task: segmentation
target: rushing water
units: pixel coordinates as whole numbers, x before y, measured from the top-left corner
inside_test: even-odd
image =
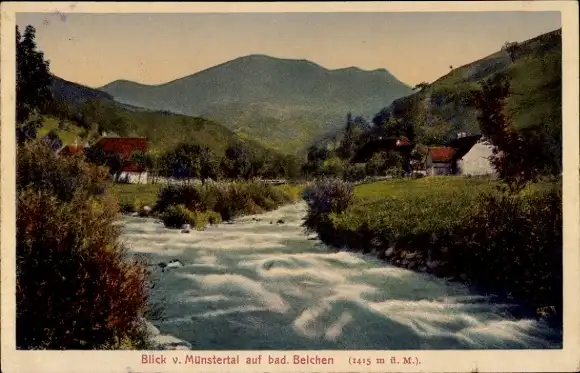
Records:
[[[561,335],[542,322],[532,319],[516,319],[510,316],[513,305],[503,304],[471,292],[465,287],[426,275],[390,266],[373,258],[349,252],[338,252],[325,246],[313,237],[306,237],[300,225],[307,209],[304,204],[294,204],[266,214],[241,218],[234,223],[210,227],[202,232],[182,233],[178,230],[171,230],[152,219],[126,218],[123,238],[133,251],[149,256],[153,264],[179,260],[183,267],[162,269],[156,265],[155,275],[158,281],[153,291],[154,300],[163,304],[166,319],[154,322],[159,348],[186,348],[216,350],[273,349],[280,350],[345,349],[482,349],[561,348]]]

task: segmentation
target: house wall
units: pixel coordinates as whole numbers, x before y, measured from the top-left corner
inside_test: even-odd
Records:
[[[123,172],[119,175],[118,180],[119,182],[123,182],[133,184],[146,184],[148,181],[148,173],[146,172]]]
[[[426,172],[428,176],[447,175],[448,175],[452,174],[451,165],[447,163],[432,163],[428,168],[427,166]]]
[[[438,162],[433,162],[430,154],[428,154],[425,160],[425,174],[428,176],[447,175],[452,174],[451,163]]]
[[[471,150],[463,157],[459,164],[459,168],[462,175],[470,175],[474,176],[479,175],[494,175],[495,172],[488,158],[492,155],[492,146],[479,142],[473,146]]]

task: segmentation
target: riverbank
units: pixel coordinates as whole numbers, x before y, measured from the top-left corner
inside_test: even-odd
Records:
[[[214,225],[223,221],[228,221],[240,216],[263,213],[300,200],[302,186],[289,184],[279,185],[273,185],[258,181],[234,181],[211,183],[200,185],[186,184],[174,185],[145,184],[141,185],[127,184],[115,184],[112,189],[119,199],[122,213],[137,215],[144,217],[153,216],[161,219],[167,228],[179,228],[186,224],[193,228],[202,230],[209,224]]]
[[[522,303],[536,310],[538,315],[547,317],[556,324],[561,324],[562,306],[562,231],[561,186],[557,183],[543,183],[530,186],[517,195],[510,195],[497,190],[498,182],[483,178],[430,177],[414,180],[392,180],[357,186],[349,197],[344,185],[325,186],[326,190],[318,190],[317,198],[333,200],[334,206],[344,206],[332,211],[316,211],[326,208],[327,202],[311,206],[305,224],[308,229],[317,233],[322,242],[335,247],[372,254],[392,265],[430,274],[469,285],[484,292]]]

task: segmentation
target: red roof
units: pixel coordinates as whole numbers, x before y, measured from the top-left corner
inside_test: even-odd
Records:
[[[125,160],[129,159],[134,152],[138,151],[147,152],[148,146],[147,138],[143,137],[103,137],[92,147],[100,147],[106,152],[112,153],[111,152],[120,154]],[[136,163],[130,162],[121,170],[124,172],[140,172],[145,171],[144,167]]]
[[[112,152],[119,153],[123,158],[128,159],[134,152],[138,151],[147,152],[147,138],[143,137],[135,137],[131,138],[125,137],[102,137],[97,143],[92,146],[102,148],[106,152]]]
[[[80,145],[66,145],[57,153],[60,155],[65,156],[69,156],[82,153],[84,151],[84,147]]]
[[[431,160],[434,162],[448,162],[452,160],[455,154],[455,149],[450,147],[433,147],[428,149],[428,152],[431,156]]]

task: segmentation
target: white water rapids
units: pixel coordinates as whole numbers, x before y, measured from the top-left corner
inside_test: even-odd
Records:
[[[165,310],[165,320],[152,322],[158,330],[156,338],[160,348],[185,348],[215,350],[271,349],[276,350],[353,349],[361,350],[418,349],[491,349],[561,348],[561,335],[539,320],[511,317],[509,311],[513,307],[470,292],[466,287],[427,275],[394,267],[370,257],[348,252],[336,252],[312,237],[306,237],[301,226],[306,210],[305,204],[299,202],[262,215],[244,217],[231,224],[224,224],[185,234],[165,227],[153,219],[126,217],[123,238],[133,252],[147,255],[153,264],[179,259],[183,267],[162,269],[156,266],[155,275],[158,282],[153,291],[153,300],[162,303]]]

